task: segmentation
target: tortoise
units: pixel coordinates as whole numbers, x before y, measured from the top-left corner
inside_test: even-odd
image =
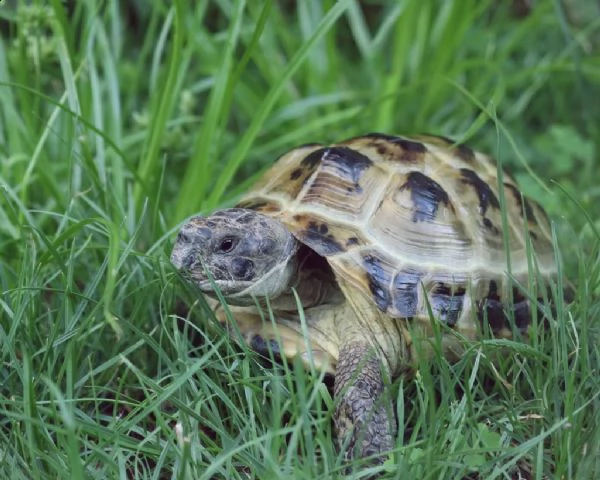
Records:
[[[378,460],[394,446],[397,427],[389,401],[385,400],[384,385],[420,360],[440,351],[450,360],[456,360],[469,342],[484,335],[508,338],[527,334],[540,299],[522,294],[517,284],[542,286],[557,274],[549,220],[539,203],[523,197],[514,180],[504,172],[499,183],[498,169],[492,158],[446,138],[428,134],[410,137],[371,133],[328,146],[308,143],[282,155],[233,208],[221,209],[207,217],[195,216],[183,225],[175,241],[170,261],[205,293],[214,297],[216,285],[226,300],[244,341],[260,353],[274,352],[285,358],[298,357],[334,375],[334,426],[338,445],[348,458],[372,456]],[[268,303],[276,322],[270,322],[260,311]],[[505,217],[500,206],[503,195]],[[218,317],[225,322],[223,310]]]

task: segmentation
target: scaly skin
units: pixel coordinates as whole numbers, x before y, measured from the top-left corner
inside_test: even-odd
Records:
[[[396,429],[391,406],[384,402],[384,373],[394,369],[394,360],[404,357],[399,354],[400,334],[394,328],[395,322],[382,322],[382,313],[374,311],[368,300],[356,294],[341,280],[336,281],[324,260],[313,252],[308,252],[279,221],[251,210],[237,209],[222,210],[207,218],[195,217],[183,227],[176,241],[171,258],[175,266],[189,275],[204,293],[214,296],[212,285],[205,271],[205,267],[228,301],[245,308],[238,324],[243,335],[251,344],[266,345],[277,338],[277,334],[261,324],[260,316],[247,311],[256,299],[260,301],[266,296],[287,337],[280,351],[284,353],[301,353],[304,342],[299,321],[296,326],[289,319],[290,307],[297,310],[291,287],[295,289],[301,299],[310,329],[309,337],[320,358],[337,357],[335,376],[335,401],[334,423],[339,447],[348,446],[345,455],[347,459],[376,456],[378,463],[384,460],[384,453],[392,448]],[[300,342],[293,342],[294,330]]]
[[[346,446],[346,458],[360,458],[376,455],[379,463],[386,459],[381,454],[390,450],[394,444],[396,433],[396,422],[390,418],[393,411],[391,403],[383,401],[383,374],[380,361],[368,344],[357,341],[341,346],[335,377],[334,394],[337,405],[334,416],[335,429],[340,449]]]

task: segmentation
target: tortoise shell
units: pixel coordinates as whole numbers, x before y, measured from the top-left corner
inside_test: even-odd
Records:
[[[404,137],[372,133],[328,146],[312,144],[299,147],[282,156],[239,203],[238,207],[253,209],[282,221],[299,241],[327,259],[335,275],[356,290],[372,299],[373,305],[391,317],[429,319],[430,312],[448,326],[468,331],[474,329],[473,318],[485,319],[492,331],[503,336],[510,336],[514,330],[508,319],[512,317],[520,330],[526,331],[531,319],[530,301],[515,286],[513,279],[526,286],[557,273],[549,219],[537,203],[522,196],[514,180],[505,172],[500,178],[496,163],[489,157],[443,137],[429,136]],[[515,315],[505,315],[506,304],[511,304]]]

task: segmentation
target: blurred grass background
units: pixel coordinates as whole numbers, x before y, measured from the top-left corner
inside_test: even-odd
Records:
[[[532,348],[515,346],[515,361],[494,375],[509,379],[490,386],[485,374],[495,371],[478,348],[453,367],[441,361],[422,366],[420,379],[399,389],[400,443],[384,469],[386,478],[515,478],[594,478],[600,471],[598,314],[599,316],[600,138],[600,7],[596,1],[482,1],[241,1],[160,2],[152,0],[3,1],[0,12],[0,478],[334,478],[341,474],[341,460],[331,447],[331,397],[318,375],[305,375],[298,364],[273,370],[211,328],[205,307],[172,275],[167,256],[177,224],[193,213],[230,205],[277,156],[300,143],[335,141],[366,132],[443,134],[496,156],[518,179],[523,191],[539,200],[553,217],[566,274],[577,286],[577,301],[570,311],[559,312],[549,340]],[[181,297],[194,306],[189,316],[177,309]]]

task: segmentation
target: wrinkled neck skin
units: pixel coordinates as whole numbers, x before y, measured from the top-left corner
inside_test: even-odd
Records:
[[[343,295],[337,284],[333,273],[326,260],[299,242],[290,234],[289,248],[284,249],[287,253],[276,267],[258,283],[250,289],[226,297],[227,301],[237,305],[254,305],[258,302],[261,307],[270,307],[273,311],[296,312],[301,308],[306,309],[315,306],[329,304],[341,304],[344,299]]]

